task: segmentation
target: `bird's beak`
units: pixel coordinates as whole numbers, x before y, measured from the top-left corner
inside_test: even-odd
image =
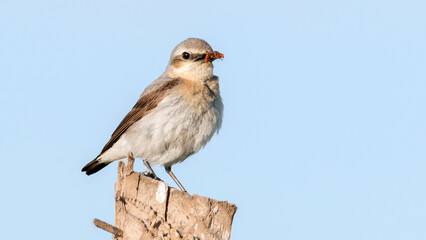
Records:
[[[214,52],[207,52],[206,55],[204,62],[206,62],[206,63],[210,61],[211,62],[219,58],[220,59],[222,60],[224,58],[224,54],[221,53],[216,51],[212,51]]]

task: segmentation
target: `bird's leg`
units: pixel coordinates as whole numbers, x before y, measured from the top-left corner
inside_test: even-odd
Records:
[[[152,174],[154,178],[155,179],[159,178],[157,176],[150,165],[149,162],[144,159],[142,159],[144,164],[148,169],[151,175]]]
[[[171,170],[171,169],[170,165],[169,167],[165,167],[165,170],[171,177],[176,183],[179,186],[182,191],[187,192],[185,189],[176,177]]]

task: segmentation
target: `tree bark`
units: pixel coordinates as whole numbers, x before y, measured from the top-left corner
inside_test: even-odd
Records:
[[[113,233],[113,240],[168,239],[172,240],[179,239],[185,239],[226,240],[230,238],[232,220],[237,208],[236,206],[225,201],[219,201],[196,195],[192,195],[170,187],[162,181],[154,179],[141,173],[135,172],[133,170],[134,159],[128,156],[126,164],[119,162],[118,167],[118,178],[115,184],[115,214],[114,223],[115,227],[111,226],[105,226],[102,229]]]

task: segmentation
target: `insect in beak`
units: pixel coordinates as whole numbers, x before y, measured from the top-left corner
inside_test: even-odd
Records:
[[[204,61],[206,64],[209,61],[213,61],[219,58],[219,59],[223,60],[224,56],[225,55],[221,53],[216,51],[212,51],[214,52],[207,52]]]

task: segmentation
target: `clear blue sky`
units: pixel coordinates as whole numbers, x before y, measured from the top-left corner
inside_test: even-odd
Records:
[[[225,107],[224,123],[220,133],[202,151],[172,168],[189,192],[235,203],[237,207],[231,239],[351,240],[368,239],[405,240],[426,239],[426,1],[419,1],[222,1],[139,1],[133,0],[112,1],[108,0],[31,1],[7,0],[0,2],[0,34],[1,172],[0,227],[3,239],[110,239],[109,234],[92,226],[93,217],[113,223],[113,185],[116,179],[116,162],[90,178],[80,172],[81,167],[97,155],[117,125],[133,105],[144,88],[164,71],[171,49],[187,37],[203,37],[217,50],[225,53],[225,59],[215,63],[215,73],[219,76]],[[156,167],[159,176],[171,185],[176,186],[161,167]],[[140,171],[146,170],[139,160],[135,168]]]

